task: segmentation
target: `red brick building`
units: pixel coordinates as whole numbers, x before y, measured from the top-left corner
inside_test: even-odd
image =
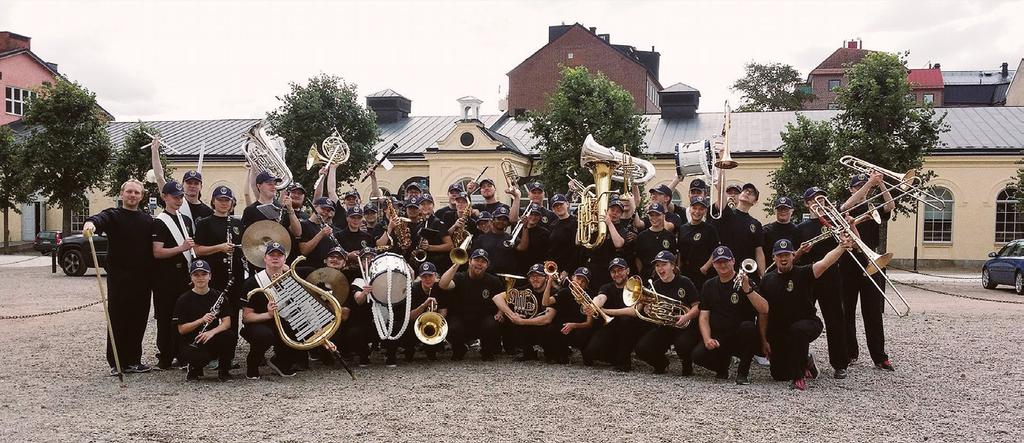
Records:
[[[803,109],[808,110],[837,109],[835,102],[836,95],[835,89],[846,85],[845,71],[851,65],[855,64],[872,51],[862,49],[860,40],[845,41],[843,47],[837,49],[809,73],[807,82],[804,86],[804,90],[814,95],[814,98],[804,103]]]
[[[935,107],[939,107],[943,106],[944,83],[942,73],[939,66],[934,66],[929,68],[915,69],[910,69],[908,75],[908,82],[910,83],[915,102],[919,105],[930,104]]]
[[[600,72],[630,92],[634,98],[636,112],[646,114],[660,112],[658,92],[663,89],[658,79],[660,55],[652,46],[650,51],[638,50],[632,46],[611,43],[609,34],[598,34],[596,28],[587,28],[578,23],[570,25],[549,26],[549,42],[507,73],[509,79],[508,102],[508,113],[516,116],[528,110],[539,110],[546,104],[548,95],[555,90],[562,66],[585,66],[592,72]]]

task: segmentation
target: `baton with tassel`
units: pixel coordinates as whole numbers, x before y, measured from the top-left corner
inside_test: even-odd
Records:
[[[95,249],[92,230],[87,230],[82,234],[88,239],[93,265],[96,270],[96,277],[100,298],[103,305],[106,321],[108,334],[110,341],[118,377],[123,387],[125,383],[123,372],[121,365],[110,318],[108,303],[108,299],[105,295],[101,277],[100,276],[100,269]]]

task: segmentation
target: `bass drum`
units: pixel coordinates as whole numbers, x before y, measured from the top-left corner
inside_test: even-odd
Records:
[[[677,143],[675,147],[676,151],[675,163],[678,177],[701,176],[706,176],[710,177],[712,173],[711,168],[713,164],[711,144],[709,140],[699,140],[694,142],[682,143]]]
[[[385,253],[375,257],[369,267],[370,285],[372,289],[372,297],[378,302],[382,304],[402,302],[406,297],[406,289],[413,279],[410,268],[404,258],[394,253]],[[389,290],[389,280],[390,282],[390,293]]]

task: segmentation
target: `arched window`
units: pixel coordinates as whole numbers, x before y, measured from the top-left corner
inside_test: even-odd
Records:
[[[1013,190],[1008,188],[1001,191],[998,195],[996,201],[996,208],[995,239],[995,243],[1006,243],[1018,238],[1024,237],[1024,221],[1018,212],[1017,206],[1018,201],[1013,194]]]
[[[942,187],[934,187],[931,191],[945,207],[940,211],[928,205],[924,205],[923,241],[926,243],[948,243],[952,241],[953,219],[953,211],[954,203],[952,194],[949,189]]]

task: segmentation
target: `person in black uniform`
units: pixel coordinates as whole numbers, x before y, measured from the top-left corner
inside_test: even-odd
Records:
[[[547,223],[543,222],[544,215],[541,207],[531,203],[527,208],[523,216],[525,219],[524,231],[528,231],[527,235],[530,240],[526,251],[518,254],[518,259],[517,274],[521,275],[528,272],[530,263],[541,263],[548,259],[548,254],[550,243],[550,233]]]
[[[458,217],[456,209],[456,201],[463,190],[460,184],[454,183],[449,186],[447,191],[448,199],[448,203],[447,205],[436,210],[435,216],[450,227]]]
[[[691,279],[696,287],[702,288],[712,265],[711,260],[711,252],[720,244],[718,230],[712,225],[704,221],[708,208],[707,198],[702,197],[693,197],[689,207],[689,222],[678,230],[677,245],[679,249],[679,266],[683,275]]]
[[[735,255],[735,260],[738,264],[747,259],[755,259],[758,266],[758,272],[751,276],[757,282],[764,271],[765,265],[763,230],[762,223],[749,215],[749,210],[758,202],[759,192],[753,184],[747,183],[742,186],[740,193],[735,196],[736,208],[725,205],[721,211],[721,218],[710,222],[718,231],[721,244],[730,248]]]
[[[763,347],[764,340],[754,322],[756,314],[759,323],[765,322],[768,311],[767,303],[756,290],[747,274],[741,276],[741,284],[737,291],[734,283],[737,276],[734,254],[727,246],[719,246],[714,250],[712,258],[717,277],[706,281],[701,291],[699,326],[703,344],[695,347],[692,352],[692,362],[715,372],[718,379],[728,379],[731,356],[740,358],[735,383],[742,385],[749,384],[749,371],[754,353]]]
[[[346,252],[347,269],[358,272],[357,260],[361,250],[368,247],[374,247],[380,239],[386,237],[386,233],[373,237],[370,232],[363,230],[365,213],[358,207],[354,207],[349,209],[345,219],[346,224],[344,229],[340,229],[336,236],[340,245]],[[351,274],[346,273],[351,280],[360,275],[356,273]]]
[[[819,336],[823,329],[822,321],[817,317],[813,296],[814,280],[819,277],[851,247],[851,243],[847,241],[831,250],[820,260],[808,266],[795,266],[794,242],[787,239],[779,239],[773,246],[775,269],[766,274],[759,290],[770,306],[767,321],[760,324],[761,333],[768,340],[763,352],[771,357],[770,375],[777,381],[791,381],[793,389],[806,390],[806,378],[815,378],[818,373],[813,357],[809,352],[809,344]]]
[[[428,261],[420,264],[418,268],[419,276],[418,284],[413,285],[411,297],[413,305],[418,307],[411,311],[410,316],[411,323],[409,329],[413,328],[418,317],[425,312],[429,311],[433,306],[442,317],[447,317],[447,308],[440,308],[441,302],[445,296],[445,291],[439,288],[437,268],[432,262]],[[436,354],[444,349],[444,343],[433,345],[420,344],[423,348],[428,360],[436,360]],[[405,360],[412,361],[418,340],[414,336],[405,346]]]
[[[553,222],[549,237],[547,255],[548,259],[556,262],[559,270],[561,279],[567,278],[569,271],[580,267],[581,261],[581,253],[580,248],[576,243],[576,236],[578,225],[577,219],[575,215],[570,214],[568,200],[564,194],[555,194],[551,200],[551,207],[556,218]],[[589,281],[589,269],[587,277]]]
[[[305,267],[319,268],[324,267],[327,254],[332,248],[341,245],[335,234],[340,231],[333,224],[335,205],[328,197],[318,197],[314,203],[316,214],[301,221],[302,234],[299,239],[298,253],[306,257],[306,261],[302,263]]]
[[[704,180],[696,178],[690,181],[687,197],[680,199],[684,202],[690,202],[696,197],[702,197],[707,198],[707,186]],[[673,211],[685,222],[690,222],[688,207],[680,205],[673,205]],[[669,186],[670,190],[674,191],[678,185],[684,178],[677,175]]]
[[[482,361],[492,361],[499,345],[499,325],[495,318],[497,310],[491,299],[493,295],[504,291],[504,286],[498,277],[487,272],[489,264],[488,253],[482,249],[476,249],[471,253],[468,270],[464,272],[458,272],[458,264],[453,264],[442,276],[438,286],[448,292],[440,307],[447,310],[446,319],[449,325],[447,340],[452,345],[452,359],[457,361],[463,359],[467,351],[467,344],[474,339],[479,339],[481,345],[480,352]]]
[[[509,305],[506,299],[507,294],[504,290],[491,298],[499,312],[495,318],[498,322],[507,324],[507,336],[505,351],[511,354],[518,347],[522,353],[516,360],[521,361],[537,360],[535,346],[543,344],[546,328],[554,319],[556,312],[556,308],[552,306],[544,306],[542,302],[545,292],[550,292],[553,280],[545,274],[543,264],[538,263],[531,266],[527,275],[528,284],[517,289],[521,291],[531,291],[536,301],[537,312],[534,316],[527,318],[516,312]]]
[[[409,299],[393,304],[395,329],[393,333],[396,334],[401,327],[403,321],[408,324],[402,334],[396,340],[383,340],[385,351],[385,367],[397,367],[397,353],[399,347],[403,348],[405,361],[412,361],[414,356],[416,344],[418,340],[415,334],[415,320],[430,307],[430,303],[436,302],[440,292],[434,294],[434,289],[437,272],[433,264],[429,262],[424,262],[417,267],[420,274],[421,282],[413,284]],[[405,311],[405,303],[412,303],[408,318],[401,318]],[[425,288],[430,288],[430,296]],[[437,345],[432,349],[436,353]]]
[[[564,364],[569,364],[569,354],[571,346],[581,351],[586,348],[595,329],[595,322],[593,316],[585,315],[582,308],[575,299],[567,282],[554,296],[551,290],[545,290],[542,306],[550,306],[555,308],[556,314],[551,324],[547,327],[546,340],[543,345],[546,361]],[[575,270],[571,279],[592,297],[596,295],[589,288],[590,270],[581,266]]]
[[[895,369],[885,349],[883,317],[885,302],[875,285],[884,290],[886,285],[881,272],[866,277],[851,255],[847,254],[842,257],[840,266],[843,273],[843,298],[846,327],[847,350],[851,360],[858,359],[859,349],[856,334],[856,306],[859,298],[868,350],[873,362],[877,368],[890,371]],[[872,188],[878,188],[882,199],[881,207],[877,209],[880,221],[888,219],[895,208],[895,203],[883,181],[882,173],[875,171],[870,174],[859,174],[852,177],[849,189],[852,195],[839,209],[845,211],[852,209],[850,216],[857,218],[866,213],[869,209],[867,204],[856,206],[864,201]],[[868,219],[858,224],[856,228],[862,242],[876,252],[885,252],[879,251],[881,226],[874,219]],[[858,252],[856,258],[862,266],[867,267],[868,262],[865,256]]]
[[[304,210],[304,204],[306,196],[306,192],[301,183],[293,182],[288,187],[286,192],[288,193],[293,211],[300,221],[307,220],[311,215]]]
[[[515,273],[517,264],[517,254],[527,251],[530,241],[528,229],[521,230],[518,238],[513,242],[511,234],[505,231],[509,222],[510,214],[509,208],[505,206],[497,206],[493,218],[489,223],[491,228],[486,232],[481,232],[473,237],[471,244],[472,249],[482,249],[487,251],[491,265],[489,269],[494,273]],[[488,217],[482,214],[478,221],[478,229],[487,224],[482,222]]]
[[[659,203],[652,203],[647,212],[650,223],[649,227],[639,233],[633,247],[635,255],[635,267],[642,278],[648,278],[653,274],[654,258],[662,251],[676,251],[677,236],[665,227],[666,219],[665,207]]]
[[[188,364],[186,376],[187,381],[197,380],[203,376],[204,367],[212,360],[218,360],[218,380],[228,382],[231,378],[230,369],[235,350],[237,339],[231,321],[231,303],[221,291],[209,287],[212,269],[207,261],[197,258],[191,264],[189,269],[193,288],[180,296],[176,302],[172,319],[177,328],[181,356]],[[213,309],[219,299],[221,303],[215,313]]]
[[[777,199],[775,203],[775,211],[776,221],[763,226],[764,234],[764,245],[763,247],[765,251],[772,250],[774,244],[781,239],[786,239],[793,243],[796,235],[796,224],[792,220],[794,204],[792,200],[788,197],[782,196]]]
[[[662,214],[664,218],[663,223],[664,229],[673,234],[679,227],[683,225],[685,218],[679,215],[677,211],[683,210],[672,203],[672,190],[665,184],[649,189],[651,204],[660,204],[663,209]],[[649,214],[638,223],[634,223],[634,227],[639,230],[648,229],[651,225]],[[643,263],[649,263],[648,260]]]
[[[553,226],[557,218],[554,212],[544,207],[545,191],[542,184],[538,182],[531,182],[526,184],[530,205],[534,205],[539,213],[540,219],[540,224],[544,227],[550,230]],[[524,210],[524,216],[526,215]]]
[[[376,203],[368,203],[362,207],[363,215],[362,221],[359,229],[367,233],[372,239],[379,239],[386,231],[386,225],[381,221]],[[335,218],[337,219],[337,214]]]
[[[284,343],[275,324],[276,303],[269,300],[263,292],[259,292],[248,299],[242,301],[242,327],[241,336],[250,344],[250,350],[246,360],[246,376],[250,379],[260,379],[259,367],[264,358],[266,352],[270,347],[274,347],[274,357],[266,361],[267,365],[281,377],[291,377],[295,375],[294,364],[301,354]],[[285,247],[276,241],[268,244],[264,257],[266,268],[247,279],[241,292],[246,295],[253,290],[261,287],[261,280],[268,282],[287,271]]]
[[[153,223],[153,218],[139,207],[144,191],[143,184],[137,180],[132,179],[122,183],[120,195],[122,205],[118,208],[109,208],[89,217],[83,226],[83,231],[106,235],[108,241],[107,262],[107,294],[110,326],[118,346],[118,358],[125,373],[142,373],[151,371],[151,367],[142,363],[142,343],[148,321],[154,264],[151,232]],[[107,338],[106,355],[111,375],[118,375],[109,334],[105,334]]]
[[[480,212],[488,212],[492,213],[500,206],[504,204],[497,200],[495,182],[489,178],[484,178],[478,184],[480,195],[485,199],[484,203],[473,204],[472,208]],[[470,183],[470,187],[467,190],[471,195],[475,189],[474,184]]]
[[[292,210],[290,196],[285,192],[281,198],[280,206],[275,204],[274,199],[277,192],[275,185],[281,181],[266,171],[262,171],[256,177],[256,183],[258,194],[256,201],[244,209],[242,217],[243,231],[257,221],[268,220],[280,220],[281,224],[286,228],[293,237],[301,237],[301,226],[297,217]]]
[[[830,364],[834,370],[834,379],[845,379],[848,375],[849,354],[847,350],[845,320],[842,299],[842,280],[841,263],[837,262],[815,280],[813,294],[818,303],[824,323]],[[814,200],[816,196],[827,194],[819,187],[811,187],[806,190],[803,197],[812,217],[800,223],[797,227],[795,242],[801,245],[796,254],[799,265],[809,265],[824,258],[826,254],[838,245],[832,236],[813,245],[805,243],[830,229],[823,225],[819,219],[820,215],[816,210]]]
[[[603,325],[596,331],[583,352],[584,363],[589,365],[595,359],[613,364],[618,372],[629,372],[632,367],[631,357],[633,349],[640,337],[647,329],[646,323],[636,318],[634,309],[625,305],[622,295],[629,272],[628,264],[624,258],[616,257],[611,260],[608,268],[611,275],[611,282],[603,284],[593,302],[614,320]],[[587,315],[595,314],[588,308],[584,310]]]
[[[356,355],[359,367],[365,367],[369,365],[370,343],[374,341],[377,335],[372,315],[371,306],[367,297],[368,293],[361,289],[368,283],[362,278],[362,273],[359,267],[359,259],[367,266],[376,255],[376,250],[373,246],[355,250],[345,254],[341,247],[336,247],[329,252],[327,266],[343,271],[350,283],[350,295],[342,306],[349,310],[348,319],[341,324],[332,339],[335,343],[339,344],[343,355]],[[349,261],[344,259],[346,255],[353,258]],[[349,212],[354,212],[356,208],[352,208]],[[352,220],[348,220],[351,226]]]
[[[433,210],[434,202],[433,197],[429,194],[423,194],[419,200],[420,208],[420,216],[423,220],[420,232],[420,245],[426,252],[426,261],[446,269],[451,265],[450,252],[453,247],[452,241],[448,231],[449,227],[441,218],[437,217]]]
[[[183,204],[184,192],[180,184],[172,180],[167,182],[162,189],[161,198],[165,204],[165,209],[152,224],[152,253],[157,265],[157,271],[154,277],[153,292],[154,313],[157,321],[157,344],[159,355],[157,368],[164,370],[185,365],[182,361],[174,362],[178,356],[177,335],[172,319],[175,303],[180,295],[188,290],[190,282],[188,271],[189,264],[193,258],[194,236],[191,220],[177,212]]]
[[[677,257],[667,249],[658,253],[652,260],[655,273],[653,280],[654,291],[659,294],[682,303],[690,308],[687,313],[677,316],[674,326],[651,325],[638,341],[636,347],[636,356],[652,366],[657,374],[664,373],[669,363],[666,353],[673,344],[682,343],[676,348],[681,360],[683,374],[692,373],[692,365],[690,361],[690,354],[697,343],[697,320],[699,313],[697,306],[699,299],[697,288],[687,277],[679,275],[676,268]],[[634,309],[643,309],[643,305],[637,304]],[[684,339],[683,334],[689,336]]]
[[[227,287],[228,280],[229,256],[233,263],[234,275],[230,276],[234,281],[233,294],[228,294],[233,303],[237,302],[237,293],[244,278],[242,267],[244,263],[244,257],[239,248],[241,241],[242,224],[240,220],[229,215],[237,202],[231,189],[226,186],[219,186],[214,189],[211,201],[214,212],[212,216],[198,220],[197,225],[195,243],[196,254],[206,260],[212,269],[211,274],[210,287],[217,290],[222,291]]]
[[[604,242],[591,249],[581,252],[588,260],[587,268],[600,269],[607,267],[603,263],[609,263],[616,257],[623,258],[626,262],[628,267],[628,256],[630,255],[629,244],[626,239],[627,230],[627,223],[620,220],[623,212],[623,206],[616,194],[611,194],[609,198],[609,206],[601,221],[607,225],[607,233]],[[601,288],[612,279],[609,273],[593,273],[592,286]]]

